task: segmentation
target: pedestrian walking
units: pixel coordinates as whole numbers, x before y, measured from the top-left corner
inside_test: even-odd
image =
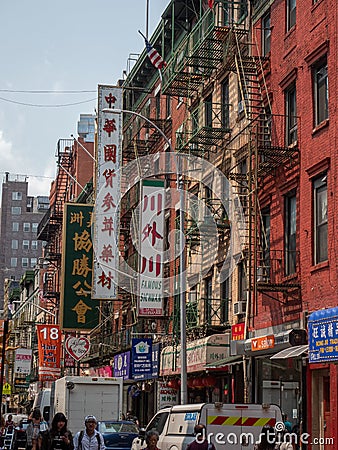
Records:
[[[276,450],[280,447],[276,444],[276,438],[275,431],[273,427],[269,425],[264,425],[260,433],[259,442],[255,444],[254,449],[255,450]]]
[[[5,424],[5,426],[7,433],[12,434],[14,429],[14,423],[12,414],[9,414]]]
[[[85,430],[82,430],[75,435],[74,440],[74,450],[105,450],[105,446],[103,437],[101,433],[96,430],[97,422],[95,416],[91,415],[87,415],[85,418]]]
[[[26,431],[27,441],[26,446],[26,450],[37,450],[38,446],[38,437],[41,432],[48,430],[48,424],[44,420],[39,409],[35,408],[29,416],[30,422],[27,427]]]
[[[159,450],[157,446],[157,444],[159,440],[159,433],[155,430],[151,430],[146,433],[146,437],[145,439],[147,446],[144,450]]]
[[[74,450],[73,438],[71,433],[67,427],[67,419],[63,413],[58,413],[53,417],[50,430],[47,430],[43,432],[40,432],[38,439],[38,444],[39,450]]]
[[[206,431],[206,428],[204,424],[199,424],[195,425],[194,430],[195,440],[192,442],[187,446],[187,450],[216,450],[214,445],[213,444],[208,442]]]

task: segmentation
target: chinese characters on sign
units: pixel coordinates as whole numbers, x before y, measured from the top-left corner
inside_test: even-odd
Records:
[[[37,325],[37,331],[39,354],[39,381],[53,381],[61,376],[60,362],[61,348],[61,333],[59,325],[40,324],[42,325]]]
[[[119,226],[120,170],[120,151],[122,136],[122,115],[102,111],[106,108],[122,109],[122,89],[118,87],[98,85],[98,106],[97,175],[94,230],[94,240],[96,257],[93,269],[93,276],[92,297],[96,299],[106,299],[111,300],[117,298],[117,292],[119,257],[118,245],[119,237]]]
[[[129,379],[130,377],[130,351],[128,351],[114,356],[114,377],[121,377],[124,379]]]
[[[15,350],[15,355],[14,372],[17,374],[26,375],[30,374],[31,370],[32,354],[32,350],[30,349],[19,348]]]
[[[158,390],[158,410],[159,410],[166,407],[171,406],[178,404],[178,391],[172,388],[168,387],[167,383],[165,382],[159,381],[157,382]]]
[[[147,338],[143,339],[132,338],[132,375],[133,379],[138,380],[142,380],[151,378],[152,370],[152,339]]]
[[[309,334],[309,363],[315,363],[330,362],[338,361],[338,308],[332,308],[325,310],[317,311],[309,316],[308,326]]]
[[[251,339],[251,351],[257,351],[269,349],[274,348],[275,344],[275,340],[274,335],[267,335],[269,336],[264,336]]]
[[[140,214],[140,243],[139,290],[140,294],[138,311],[140,316],[159,316],[163,315],[163,281],[162,283],[163,271],[164,231],[164,201],[165,195],[164,182],[159,180],[144,180],[142,184],[142,198]]]
[[[63,253],[62,267],[63,279],[61,294],[61,323],[63,329],[73,330],[90,330],[98,324],[98,310],[91,297],[93,254],[93,246],[91,237],[92,215],[92,206],[87,204],[75,204],[65,203],[64,218]]]
[[[238,323],[236,324],[231,326],[232,341],[233,340],[244,340],[245,338],[245,324],[243,321],[242,323]]]

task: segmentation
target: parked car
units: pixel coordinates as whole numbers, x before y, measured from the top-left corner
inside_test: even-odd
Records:
[[[134,422],[130,421],[99,421],[97,425],[98,431],[102,433],[104,439],[106,450],[118,450],[122,449],[126,450],[130,450],[132,445],[133,440],[139,435],[139,430],[137,426]]]
[[[12,450],[17,450],[20,448],[25,448],[26,446],[26,430],[28,425],[30,421],[27,419],[22,419],[19,423],[14,429],[14,434],[13,439]]]

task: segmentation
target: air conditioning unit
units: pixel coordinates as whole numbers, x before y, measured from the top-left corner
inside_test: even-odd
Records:
[[[233,305],[234,315],[236,315],[245,314],[246,310],[246,301],[238,301],[240,302],[235,302]]]

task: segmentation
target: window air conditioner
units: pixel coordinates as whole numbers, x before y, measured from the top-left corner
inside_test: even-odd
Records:
[[[246,310],[246,301],[238,301],[240,302],[235,302],[233,306],[234,311],[234,315],[236,315],[245,314]]]

